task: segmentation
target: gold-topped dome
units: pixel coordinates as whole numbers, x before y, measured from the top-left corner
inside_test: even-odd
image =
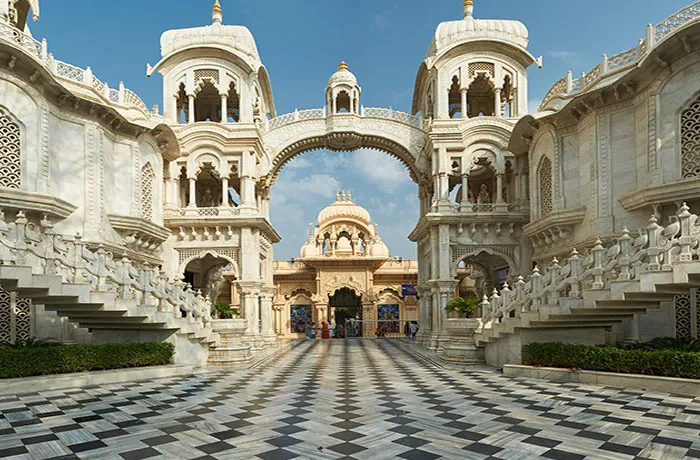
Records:
[[[353,202],[352,201],[352,195],[343,191],[336,193],[336,201],[332,204],[321,211],[318,216],[318,225],[321,226],[333,220],[341,218],[346,218],[352,220],[356,220],[366,225],[370,225],[371,219],[370,215],[367,210]]]
[[[336,72],[330,77],[329,82],[329,86],[333,86],[335,84],[346,84],[352,86],[357,86],[357,79],[355,75],[350,71],[348,66],[345,61],[341,61]]]

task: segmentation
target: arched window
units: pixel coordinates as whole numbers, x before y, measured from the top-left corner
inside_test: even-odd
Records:
[[[553,187],[552,182],[552,164],[548,157],[544,157],[540,163],[538,170],[539,196],[539,203],[540,217],[545,217],[552,213],[553,207],[552,200],[553,202],[553,195],[552,191]]]
[[[19,125],[12,120],[6,113],[0,110],[0,188],[20,189],[21,185],[21,161],[20,130]]]
[[[448,97],[449,115],[450,118],[462,118],[461,87],[460,82],[458,76],[453,76],[452,83],[449,89]]]
[[[683,179],[700,177],[700,97],[691,104],[689,108],[682,113],[681,120],[681,134],[682,138],[681,161],[681,173]]]
[[[142,217],[147,220],[152,220],[154,212],[154,187],[156,176],[154,171],[150,163],[146,163],[141,170],[142,208]]]

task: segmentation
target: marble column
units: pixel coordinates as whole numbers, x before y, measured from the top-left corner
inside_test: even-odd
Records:
[[[465,119],[468,118],[468,106],[467,91],[466,87],[461,90],[461,118]]]
[[[188,207],[192,208],[196,208],[197,207],[196,200],[196,178],[189,178],[189,200]]]
[[[260,298],[260,305],[262,329],[262,338],[265,344],[271,345],[277,343],[277,335],[274,330],[274,322],[273,320],[274,312],[272,304],[274,296],[274,288],[263,288]]]
[[[227,123],[228,122],[227,111],[227,101],[228,99],[227,94],[221,94],[221,120],[219,120],[223,123]]]
[[[503,116],[502,115],[501,108],[501,89],[496,88],[495,92],[494,105],[495,105],[494,110],[494,116],[499,117]]]
[[[469,190],[468,181],[469,175],[465,172],[462,176],[462,184],[461,188],[462,194],[460,205],[460,209],[462,212],[469,211],[471,203],[469,201]]]
[[[261,283],[257,282],[241,282],[238,283],[240,289],[241,301],[241,311],[243,318],[247,320],[247,327],[242,341],[252,346],[254,350],[263,349],[265,343],[260,333],[260,318],[259,314],[260,306],[260,287]]]
[[[188,96],[188,124],[194,123],[195,121],[195,95],[191,94],[189,95]]]
[[[222,195],[221,206],[224,207],[229,207],[229,178],[227,177],[223,177],[222,180]]]

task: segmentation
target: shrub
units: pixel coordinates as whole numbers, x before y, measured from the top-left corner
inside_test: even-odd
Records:
[[[446,311],[450,313],[455,312],[467,318],[471,318],[474,314],[480,305],[480,303],[474,296],[470,296],[466,298],[456,297],[449,301],[446,306]]]
[[[230,305],[223,302],[216,302],[214,305],[214,309],[217,313],[219,319],[231,319],[240,315],[239,310],[231,307]]]
[[[562,368],[576,368],[588,370],[623,373],[699,379],[700,375],[700,353],[669,350],[624,349],[611,346],[592,346],[555,343],[531,343],[524,346],[524,362],[535,365]]]
[[[104,345],[78,345],[32,348],[12,348],[0,349],[0,378],[7,378],[89,371],[149,366],[170,364],[174,354],[174,346],[169,343],[150,342],[143,343],[108,344]]]
[[[57,346],[61,346],[60,342],[56,339],[48,338],[42,339],[38,339],[34,337],[27,338],[29,339],[18,340],[15,342],[4,341],[0,341],[0,349],[13,348],[19,349],[20,348],[39,348]]]

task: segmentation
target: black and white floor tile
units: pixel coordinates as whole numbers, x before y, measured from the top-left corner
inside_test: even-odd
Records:
[[[685,396],[508,378],[492,370],[444,367],[423,357],[397,341],[336,340],[332,341],[299,341],[256,365],[232,367],[196,376],[6,396],[0,396],[0,458],[23,459],[97,459],[101,460],[174,459],[439,459],[663,459],[700,458],[700,400]]]

